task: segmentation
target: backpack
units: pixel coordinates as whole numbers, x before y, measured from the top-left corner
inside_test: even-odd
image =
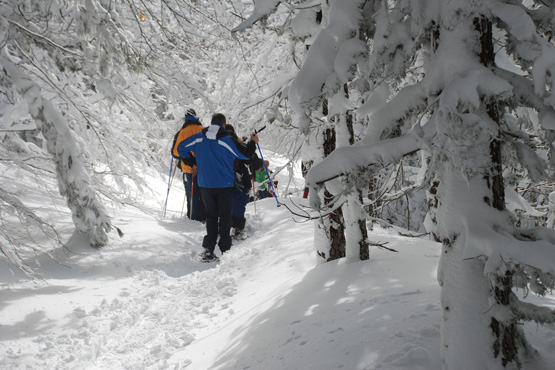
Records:
[[[177,149],[180,143],[201,130],[186,130],[189,126],[194,125],[199,126],[199,128],[203,128],[199,121],[186,121],[179,131],[175,134],[172,146],[171,153],[173,158],[177,159],[177,166],[181,171],[185,172],[189,172],[187,167],[190,167],[183,163]]]
[[[245,188],[250,190],[251,181],[251,177],[247,165],[243,162],[237,159],[236,159],[234,164],[235,178],[235,188],[242,192]]]

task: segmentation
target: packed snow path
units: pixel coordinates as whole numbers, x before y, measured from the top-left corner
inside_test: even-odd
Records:
[[[276,235],[283,232],[283,223],[291,224],[283,211],[275,211],[271,205],[265,208],[259,203],[259,215],[249,214],[249,240],[235,241],[233,249],[221,258],[220,263],[203,264],[196,261],[205,227],[199,223],[178,218],[158,222],[140,213],[118,220],[118,224],[126,233],[124,238],[99,251],[87,249],[85,241],[75,235],[68,244],[72,252],[67,255],[61,252],[56,255],[57,260],[72,266],[67,268],[41,256],[41,271],[47,280],[48,285],[34,283],[26,280],[4,287],[1,295],[14,303],[5,307],[1,323],[2,341],[0,345],[5,355],[0,360],[1,368],[82,369],[86,368],[117,369],[165,368],[171,356],[191,343],[197,334],[222,323],[234,314],[233,304],[239,281],[246,278],[258,282],[256,274],[263,266],[268,257],[278,260],[279,246],[299,242],[306,246],[310,243],[311,229],[305,227],[305,232],[291,232],[291,239],[283,236],[277,242]],[[295,270],[294,276],[310,267],[292,259],[282,261]],[[284,284],[283,277],[263,284],[268,291],[275,283]],[[262,223],[262,214],[267,212],[272,211],[264,217],[273,227],[265,227]],[[179,369],[191,362],[186,359],[175,364]],[[261,253],[267,256],[263,259],[259,258]]]

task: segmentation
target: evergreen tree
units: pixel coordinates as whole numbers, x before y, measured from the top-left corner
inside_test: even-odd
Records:
[[[376,16],[375,31],[369,52],[367,76],[381,76],[389,83],[397,81],[400,85],[389,101],[370,114],[370,124],[363,145],[337,148],[309,171],[307,178],[312,187],[312,206],[317,209],[324,207],[316,195],[322,183],[336,182],[340,175],[356,176],[362,169],[374,171],[418,150],[423,150],[424,185],[429,183],[427,229],[444,245],[438,278],[441,286],[444,317],[442,324],[442,358],[447,368],[520,368],[529,348],[517,323],[522,320],[553,323],[553,312],[520,301],[511,289],[519,286],[543,294],[553,286],[552,265],[543,261],[550,260],[555,239],[552,231],[537,228],[527,229],[516,226],[516,219],[506,210],[503,172],[518,164],[533,182],[545,175],[542,169],[552,162],[553,122],[553,96],[551,92],[554,48],[550,42],[553,32],[554,6],[550,3],[523,4],[519,3],[450,1],[414,2],[396,1],[382,4]],[[317,73],[332,69],[330,61],[336,62],[338,36],[331,40],[325,27],[315,40],[327,38],[329,47],[317,53],[311,50],[303,67],[312,72],[311,78],[297,78],[292,88],[302,122],[308,127],[315,107],[328,95]],[[513,123],[521,106],[537,111],[539,122],[532,131],[525,131]],[[495,59],[494,32],[505,38],[500,50],[511,56],[523,72],[517,73],[507,60]],[[413,84],[402,84],[408,71],[420,62],[424,72]],[[532,136],[545,137],[546,163],[535,153]],[[490,363],[458,363],[461,352],[465,358],[491,358]],[[331,2],[329,18],[342,11],[333,7],[337,2]],[[520,163],[508,162],[503,151]],[[468,329],[477,334],[469,343]],[[351,24],[356,23],[357,16],[347,17]]]
[[[413,59],[410,54],[422,49],[424,76],[414,84],[402,88],[379,112],[384,112],[369,130],[369,144],[336,151],[309,172],[308,179],[313,186],[344,174],[389,163],[418,149],[425,150],[429,201],[429,210],[426,227],[444,245],[438,277],[442,290],[442,358],[447,368],[521,368],[523,359],[530,354],[528,345],[517,323],[522,320],[552,323],[554,315],[550,310],[521,302],[513,292],[514,287],[530,289],[541,295],[553,287],[552,264],[543,262],[551,258],[555,236],[553,231],[538,228],[526,229],[515,226],[515,219],[505,208],[503,166],[513,165],[504,159],[502,148],[515,156],[531,177],[538,180],[541,159],[526,147],[532,135],[511,124],[516,108],[524,106],[536,109],[546,137],[551,137],[553,104],[548,71],[553,67],[553,45],[549,42],[554,20],[545,16],[554,12],[545,4],[524,5],[498,2],[459,2],[423,2],[397,2],[390,8],[384,7],[380,14],[370,61],[379,67],[388,59],[391,73],[407,69]],[[524,72],[519,74],[499,66],[494,58],[494,32],[507,35],[502,49],[512,56]],[[473,358],[490,358],[489,363],[472,363]],[[418,125],[402,129],[414,116]],[[462,364],[457,361],[461,355],[470,361]],[[469,343],[468,330],[476,334]],[[398,137],[399,127],[407,133]],[[549,139],[549,153],[553,147]]]

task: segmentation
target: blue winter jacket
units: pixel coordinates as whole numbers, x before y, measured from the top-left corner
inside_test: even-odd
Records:
[[[249,159],[240,153],[230,137],[225,135],[224,129],[219,124],[212,124],[208,129],[192,136],[179,144],[178,149],[179,156],[186,161],[192,156],[191,151],[194,152],[194,156],[198,169],[197,175],[199,187],[210,188],[227,188],[235,186],[235,178],[234,165],[235,159],[246,160]]]

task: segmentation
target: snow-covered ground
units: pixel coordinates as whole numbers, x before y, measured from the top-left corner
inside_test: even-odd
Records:
[[[132,207],[113,209],[114,223],[126,234],[121,239],[113,232],[109,245],[100,250],[91,249],[81,236],[71,235],[72,225],[62,202],[50,210],[47,199],[37,195],[33,200],[43,214],[50,212],[66,240],[68,249],[53,250],[55,261],[43,255],[33,262],[45,281],[32,282],[2,261],[0,268],[0,369],[180,369],[209,370],[247,369],[256,370],[396,369],[441,370],[439,340],[441,315],[436,273],[441,247],[425,238],[405,238],[395,229],[374,228],[369,239],[397,250],[399,254],[373,247],[370,261],[349,263],[342,260],[317,265],[313,244],[313,223],[293,219],[284,207],[277,207],[274,198],[249,204],[247,211],[249,239],[234,242],[233,248],[217,263],[203,264],[196,261],[204,231],[203,224],[181,219],[182,185],[176,180],[170,193],[167,217],[161,217],[166,187],[165,181],[151,179],[152,185],[160,190],[157,202],[143,205],[142,211]],[[545,364],[525,364],[525,369],[549,369],[555,358],[555,338],[553,329],[533,326],[527,331],[533,343],[545,356]],[[296,203],[302,185],[302,179],[290,186]],[[279,187],[288,183],[283,172]],[[542,300],[553,305],[553,297],[547,297]]]

